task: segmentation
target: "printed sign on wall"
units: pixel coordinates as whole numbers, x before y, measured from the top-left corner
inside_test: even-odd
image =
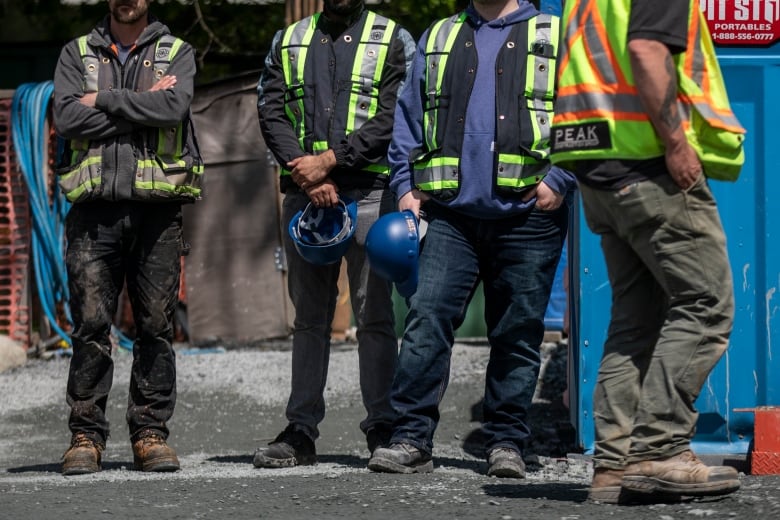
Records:
[[[780,38],[780,0],[700,0],[700,5],[708,22],[709,27],[713,40],[716,44],[729,45],[768,45]]]

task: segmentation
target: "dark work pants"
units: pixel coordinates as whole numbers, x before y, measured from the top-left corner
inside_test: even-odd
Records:
[[[66,262],[69,280],[70,304],[74,325],[71,336],[73,347],[67,389],[67,401],[71,408],[69,426],[72,434],[84,433],[103,445],[109,435],[109,425],[105,415],[107,400],[113,377],[112,346],[109,333],[118,307],[118,299],[125,281],[136,327],[127,416],[130,436],[133,441],[153,433],[168,437],[167,421],[172,417],[176,398],[175,354],[172,345],[174,333],[173,316],[178,297],[182,240],[181,203],[143,203],[131,201],[99,201],[73,205],[66,220],[67,251]]]

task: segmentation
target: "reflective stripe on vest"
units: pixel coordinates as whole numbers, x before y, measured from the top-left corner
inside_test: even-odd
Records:
[[[288,117],[292,123],[298,137],[300,146],[304,150],[304,137],[306,133],[304,103],[304,67],[310,44],[313,37],[320,12],[310,17],[294,24],[285,31],[282,41],[281,52],[281,60],[284,77],[287,88],[285,103],[286,111]],[[288,104],[295,99],[295,106]]]
[[[501,195],[514,195],[540,182],[550,167],[548,157],[551,119],[555,87],[555,64],[559,34],[560,21],[558,17],[540,13],[527,21],[526,74],[517,84],[523,85],[523,93],[518,95],[526,103],[533,133],[530,149],[520,153],[511,153],[501,149],[498,138],[498,161],[496,175],[496,185]],[[432,156],[425,155],[414,162],[415,185],[423,191],[431,193],[443,200],[453,199],[459,187],[459,157],[453,157],[436,155],[443,145],[440,141],[446,129],[439,128],[441,115],[436,104],[441,95],[447,65],[458,35],[467,19],[467,13],[463,12],[452,17],[438,21],[431,28],[425,49],[426,57],[426,96],[424,103],[423,132],[426,150],[434,151]]]
[[[541,182],[549,168],[548,158],[551,121],[555,91],[555,64],[557,45],[559,38],[560,18],[551,15],[541,14],[528,20],[528,35],[535,35],[529,46],[527,61],[525,83],[526,87],[525,94],[530,103],[529,108],[533,133],[532,155],[498,153],[497,184],[501,187],[511,188],[520,191]],[[554,47],[541,47],[540,44],[548,44],[555,42]]]
[[[643,107],[635,85],[628,55],[625,51],[630,13],[630,1],[594,0],[575,0],[565,4],[567,27],[560,59],[558,90],[552,145],[554,162],[565,164],[573,160],[614,158],[629,159],[648,159],[664,155],[664,147]],[[696,0],[689,1],[689,29],[686,52],[674,56],[678,81],[677,105],[688,140],[697,152],[707,175],[716,178],[736,178],[744,160],[742,145],[744,130],[731,110],[717,59],[706,22]],[[609,11],[610,27],[606,28],[605,15]]]
[[[441,93],[441,88],[448,59],[454,44],[455,40],[467,17],[465,11],[454,17],[438,21],[431,29],[426,46],[426,91],[428,98],[424,102],[427,108],[435,107],[435,100]],[[438,110],[425,110],[428,115],[423,122],[427,149],[434,150],[440,147],[437,139],[438,131]]]
[[[353,80],[359,77],[359,83],[354,83],[349,103],[350,111],[345,134],[349,134],[362,126],[365,122],[376,114],[378,102],[378,90],[376,86],[379,84],[396,22],[386,19],[379,20],[385,23],[385,27],[375,28],[376,14],[369,10],[358,47],[352,71]]]
[[[367,10],[366,18],[357,48],[351,70],[353,82],[347,109],[348,113],[345,130],[346,136],[358,129],[377,113],[379,95],[378,88],[396,24],[396,22]],[[302,151],[318,154],[330,149],[329,142],[316,135],[311,150],[307,150],[304,138],[307,134],[305,105],[304,74],[308,53],[316,28],[321,13],[317,13],[288,27],[283,34],[281,46],[281,60],[287,91],[285,97],[285,110],[298,138]],[[389,168],[386,163],[364,166],[363,170],[389,175]],[[282,169],[282,175],[289,175],[289,171]]]

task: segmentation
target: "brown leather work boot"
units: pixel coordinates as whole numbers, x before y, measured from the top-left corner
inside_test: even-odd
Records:
[[[622,481],[622,487],[631,491],[646,494],[661,494],[683,496],[712,496],[729,494],[739,489],[740,483],[737,472],[734,468],[726,466],[707,466],[690,451],[686,451],[677,455],[664,459],[645,461],[629,465],[626,469]]]
[[[180,470],[179,462],[175,452],[160,435],[153,434],[142,438],[133,443],[134,465],[134,469],[146,472],[168,472]]]
[[[621,492],[621,483],[624,471],[620,470],[605,468],[595,468],[593,477],[589,491],[588,498],[592,501],[610,504],[618,504]]]
[[[64,454],[62,458],[62,467],[61,471],[64,476],[87,474],[97,472],[101,470],[101,458],[104,447],[93,440],[84,433],[78,433],[73,437],[70,447]]]

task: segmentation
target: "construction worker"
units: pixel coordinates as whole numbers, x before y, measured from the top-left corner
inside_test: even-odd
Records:
[[[522,452],[531,434],[526,420],[538,378],[545,314],[567,229],[570,195],[576,181],[570,173],[551,165],[548,159],[549,132],[553,106],[559,18],[541,13],[526,0],[473,0],[465,11],[432,24],[420,40],[409,85],[400,95],[389,158],[392,166],[391,186],[399,199],[398,209],[424,215],[428,227],[420,248],[417,290],[407,299],[409,307],[391,399],[397,415],[389,448],[379,448],[369,462],[370,470],[401,473],[432,472],[433,439],[439,418],[439,406],[447,385],[455,330],[462,324],[468,305],[480,281],[485,293],[487,335],[491,350],[486,376],[482,426],[489,476],[521,478],[526,475]]]
[[[67,387],[72,441],[62,460],[62,474],[71,475],[98,472],[109,433],[106,408],[113,377],[111,327],[125,282],[136,326],[127,416],[135,468],[144,471],[172,471],[180,469],[176,453],[166,442],[176,399],[176,380],[173,320],[179,289],[182,242],[182,204],[199,198],[203,167],[189,115],[195,72],[194,49],[169,33],[169,29],[148,12],[149,0],[108,0],[109,15],[89,34],[71,41],[63,48],[55,71],[53,116],[57,133],[68,140],[58,173],[61,190],[73,204],[66,218],[67,253],[66,258],[73,326],[71,337],[73,348]]]
[[[397,344],[390,284],[371,271],[365,253],[365,237],[372,223],[395,206],[392,194],[387,188],[389,176],[386,156],[392,128],[397,91],[404,81],[415,43],[407,31],[393,21],[369,11],[362,0],[324,0],[324,10],[290,25],[276,34],[258,85],[258,113],[264,141],[282,168],[280,186],[284,196],[282,217],[285,230],[298,212],[310,205],[326,209],[340,204],[342,196],[357,203],[357,225],[344,256],[357,334],[361,392],[367,416],[360,424],[370,452],[387,441],[393,415],[388,396],[397,357]],[[258,449],[253,460],[254,466],[275,468],[315,463],[318,426],[325,414],[324,390],[326,383],[332,323],[337,299],[340,262],[318,265],[307,261],[297,250],[291,237],[285,235],[289,295],[295,309],[293,340],[291,390],[286,410],[287,426],[266,448]]]
[[[602,502],[623,503],[638,499],[655,501],[677,500],[683,497],[733,493],[740,485],[736,469],[724,466],[705,466],[690,449],[698,415],[694,403],[707,377],[728,346],[734,315],[732,277],[723,229],[707,177],[735,179],[743,162],[742,129],[731,111],[710,36],[697,0],[577,0],[565,3],[565,27],[559,67],[558,94],[552,139],[553,161],[575,171],[579,181],[586,220],[591,230],[600,236],[612,292],[611,318],[594,393],[593,412],[595,427],[594,472],[589,498]]]

